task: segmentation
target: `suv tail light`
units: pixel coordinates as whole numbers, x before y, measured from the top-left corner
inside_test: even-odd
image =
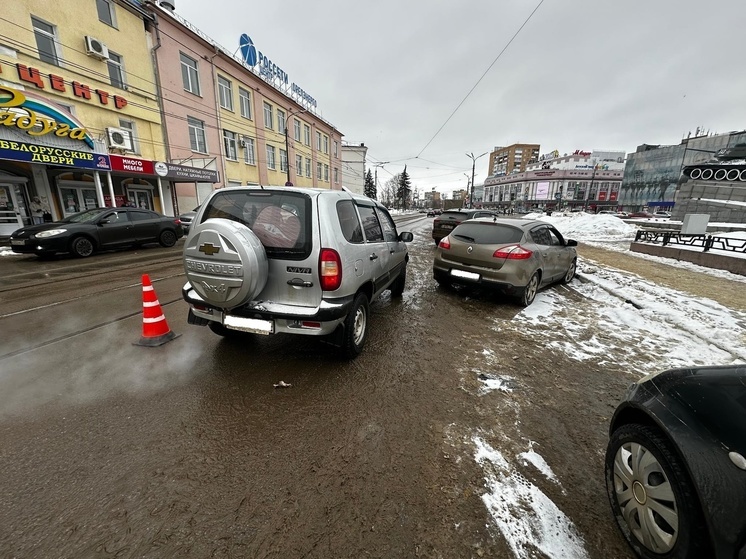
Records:
[[[524,248],[519,245],[510,245],[498,249],[493,253],[493,257],[514,260],[528,259],[532,256],[533,252]]]
[[[438,247],[445,250],[450,250],[451,247],[449,237],[447,236],[440,240]]]
[[[325,291],[333,291],[340,287],[342,280],[342,268],[340,255],[335,250],[325,248],[321,250],[319,260],[319,273],[321,288]]]

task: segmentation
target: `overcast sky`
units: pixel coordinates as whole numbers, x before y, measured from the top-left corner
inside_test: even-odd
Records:
[[[746,0],[542,0],[433,0],[378,0],[374,2],[331,0],[289,0],[248,3],[244,0],[176,0],[176,11],[228,50],[237,49],[241,33],[249,34],[255,45],[318,102],[318,112],[342,133],[345,141],[369,146],[367,166],[388,162],[377,170],[380,184],[407,166],[415,189],[449,191],[465,187],[473,165],[466,153],[481,154],[516,142],[540,143],[542,152],[605,149],[633,152],[638,144],[677,144],[686,133],[700,127],[715,133],[746,129]],[[488,155],[476,161],[476,183],[480,185],[487,176]],[[503,54],[498,56],[536,7],[540,6]]]

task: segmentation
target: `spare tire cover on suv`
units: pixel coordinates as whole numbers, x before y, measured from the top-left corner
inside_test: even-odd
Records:
[[[188,281],[203,300],[210,304],[223,309],[235,308],[251,300],[259,294],[265,286],[268,275],[268,263],[265,249],[255,234],[245,225],[226,219],[214,218],[198,225],[187,239],[184,250],[184,267]]]

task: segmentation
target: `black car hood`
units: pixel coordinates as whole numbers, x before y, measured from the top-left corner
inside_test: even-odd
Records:
[[[27,236],[48,230],[64,227],[68,227],[75,224],[67,222],[53,222],[27,226],[14,231],[11,235],[12,237]]]

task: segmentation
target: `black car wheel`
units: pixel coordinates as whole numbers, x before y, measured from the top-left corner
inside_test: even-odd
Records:
[[[354,359],[361,353],[367,337],[369,309],[368,299],[365,294],[359,293],[354,300],[352,307],[344,322],[344,337],[342,342],[341,351],[342,355],[348,359]]]
[[[576,259],[573,259],[565,275],[562,280],[562,283],[566,284],[570,283],[575,276],[576,271],[577,263]]]
[[[71,252],[74,256],[82,258],[87,257],[92,255],[94,251],[94,247],[93,243],[89,238],[85,237],[77,237],[72,240],[70,247]]]
[[[164,247],[173,247],[176,243],[177,237],[174,231],[170,230],[164,230],[159,237],[159,244]]]
[[[394,281],[391,285],[391,293],[392,297],[402,297],[405,288],[406,278],[406,265],[401,271],[398,277]]]
[[[533,302],[538,291],[539,285],[539,273],[535,272],[531,277],[526,287],[521,290],[518,300],[521,306],[526,307],[530,306]]]
[[[654,427],[636,424],[628,424],[617,429],[611,436],[606,454],[605,467],[607,491],[615,518],[625,538],[638,555],[646,559],[691,559],[709,556],[707,529],[701,513],[696,495],[683,465],[666,438]]]

